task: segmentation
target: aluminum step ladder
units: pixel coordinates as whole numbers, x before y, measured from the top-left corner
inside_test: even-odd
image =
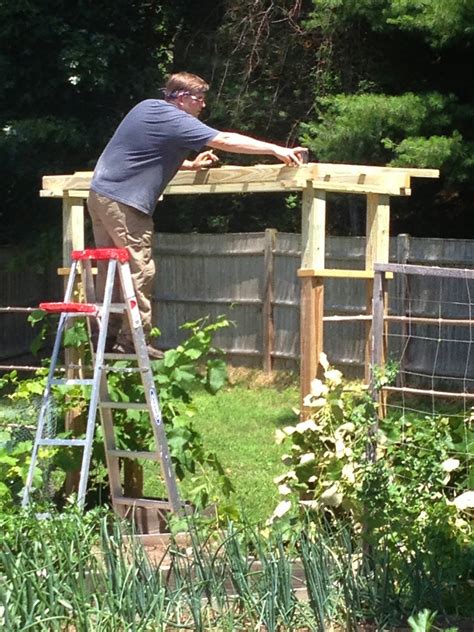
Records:
[[[82,459],[77,497],[77,505],[82,508],[85,500],[97,413],[99,409],[103,431],[105,452],[113,507],[118,514],[123,516],[136,508],[155,509],[159,512],[170,511],[179,515],[183,510],[172,465],[158,397],[154,381],[145,338],[130,271],[128,250],[108,248],[104,249],[89,249],[72,252],[72,262],[63,303],[41,303],[40,308],[47,312],[60,314],[47,381],[43,396],[29,470],[22,498],[22,506],[27,507],[31,501],[34,475],[41,447],[73,447],[82,449]],[[92,386],[84,438],[65,439],[46,437],[48,411],[52,401],[52,388],[56,385],[73,386],[77,385]],[[93,327],[98,328],[98,338],[95,352],[91,345],[93,361],[93,375],[91,379],[56,378],[56,372],[64,331],[72,319],[87,317],[89,333]],[[165,500],[125,497],[123,491],[120,474],[120,462],[122,458],[149,459],[160,462],[162,476],[167,495]],[[135,452],[117,449],[114,427],[113,409],[135,409],[148,411],[154,438],[155,450]],[[119,371],[136,371],[140,373],[146,401],[140,403],[113,402],[109,395],[107,374]],[[110,312],[127,314],[135,349],[135,354],[106,353],[105,349]],[[91,261],[108,261],[103,304],[96,303],[92,265]],[[86,303],[73,302],[78,273],[81,278]],[[105,362],[110,360],[132,360],[139,366],[124,369]],[[120,284],[124,303],[111,303],[115,281]]]

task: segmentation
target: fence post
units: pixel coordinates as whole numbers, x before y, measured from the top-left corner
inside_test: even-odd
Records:
[[[273,312],[273,307],[274,293],[273,289],[274,283],[274,253],[277,231],[276,229],[266,229],[264,239],[264,289],[262,315],[263,323],[263,370],[267,373],[272,373],[272,354],[274,350],[274,340],[275,336]]]
[[[409,288],[410,279],[409,275],[401,274],[395,275],[396,291],[396,296],[400,297],[397,312],[400,315],[406,315],[408,306]],[[407,330],[407,324],[403,322],[399,328],[399,343],[398,356],[400,359],[399,371],[397,377],[397,382],[398,386],[405,386],[405,371],[407,363],[407,356],[408,348],[404,354],[402,350]],[[410,249],[411,243],[409,234],[398,234],[396,244],[396,251],[397,263],[402,264],[408,264],[410,257]]]

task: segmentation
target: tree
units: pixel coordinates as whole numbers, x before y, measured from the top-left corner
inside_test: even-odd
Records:
[[[91,168],[117,123],[133,104],[142,98],[157,95],[171,55],[175,16],[173,2],[133,1],[97,2],[82,0],[70,3],[59,0],[19,0],[14,3],[0,1],[0,68],[4,79],[0,102],[0,157],[3,166],[0,184],[3,194],[1,214],[0,243],[16,241],[28,231],[34,234],[60,219],[57,206],[48,208],[46,201],[39,201],[40,177],[47,173],[64,173]]]
[[[466,85],[467,59],[473,42],[474,22],[474,6],[463,0],[432,2],[421,0],[364,0],[356,2],[339,2],[335,0],[314,0],[314,10],[306,25],[309,31],[318,34],[329,43],[325,49],[326,81],[315,84],[315,104],[318,117],[302,125],[303,139],[320,161],[440,168],[442,173],[440,184],[433,183],[421,189],[424,194],[409,205],[396,202],[395,229],[419,235],[453,236],[466,234],[465,214],[473,199],[474,149],[471,130],[474,116],[472,84]],[[452,220],[448,226],[443,217],[449,208]]]

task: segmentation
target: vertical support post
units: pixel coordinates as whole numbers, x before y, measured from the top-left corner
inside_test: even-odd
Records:
[[[82,198],[78,198],[70,197],[66,191],[64,191],[63,198],[63,267],[69,267],[71,260],[71,252],[74,250],[80,250],[84,248],[84,204]]]
[[[310,391],[311,381],[316,377],[320,355],[323,349],[324,281],[322,277],[302,277],[301,298],[300,343],[301,354],[300,369],[300,387],[301,407],[304,398]],[[302,269],[325,269],[325,235],[326,213],[326,191],[314,191],[312,182],[308,181],[302,196]]]
[[[385,415],[384,397],[375,389],[375,367],[382,368],[385,358],[385,326],[384,317],[386,309],[387,291],[387,282],[385,273],[377,271],[374,277],[372,317],[372,341],[370,369],[370,389],[373,399],[379,403],[379,418]]]
[[[272,371],[272,354],[274,350],[274,339],[275,335],[274,328],[273,307],[274,291],[273,293],[274,271],[274,251],[277,233],[276,229],[266,229],[264,241],[264,290],[262,314],[263,326],[263,370],[269,375]]]
[[[390,200],[388,195],[376,194],[367,194],[367,201],[366,247],[366,262],[365,269],[372,272],[374,268],[374,263],[388,263],[389,259],[389,233],[390,211]],[[370,321],[366,327],[365,356],[365,379],[366,383],[370,383],[371,340],[371,336],[372,325]],[[368,279],[366,287],[366,313],[370,315],[372,311],[373,293],[373,279]]]
[[[68,268],[71,264],[71,254],[73,250],[79,250],[84,248],[84,206],[83,199],[71,197],[64,190],[63,195],[63,267]],[[65,422],[65,430],[71,430],[76,433],[84,430],[85,419],[83,419],[81,409],[71,409],[66,413]],[[69,380],[77,376],[72,368],[67,368],[73,365],[80,366],[81,362],[78,350],[70,348],[65,348],[65,356],[66,376]],[[68,496],[78,489],[80,477],[80,470],[68,472],[65,482],[65,491]]]

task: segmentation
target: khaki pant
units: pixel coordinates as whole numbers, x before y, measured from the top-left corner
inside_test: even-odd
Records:
[[[130,256],[129,262],[133,281],[144,330],[146,337],[150,333],[152,322],[152,294],[155,265],[152,254],[153,226],[153,219],[144,213],[124,204],[112,200],[93,191],[89,191],[88,208],[92,223],[95,243],[97,248],[126,248]],[[132,336],[126,315],[123,319],[115,317],[112,313],[109,323],[109,337],[117,336],[117,342],[122,343],[130,342]],[[98,262],[97,294],[99,300],[102,300],[105,286],[107,262]],[[115,287],[112,301],[118,302],[124,299],[119,296],[118,287]]]

